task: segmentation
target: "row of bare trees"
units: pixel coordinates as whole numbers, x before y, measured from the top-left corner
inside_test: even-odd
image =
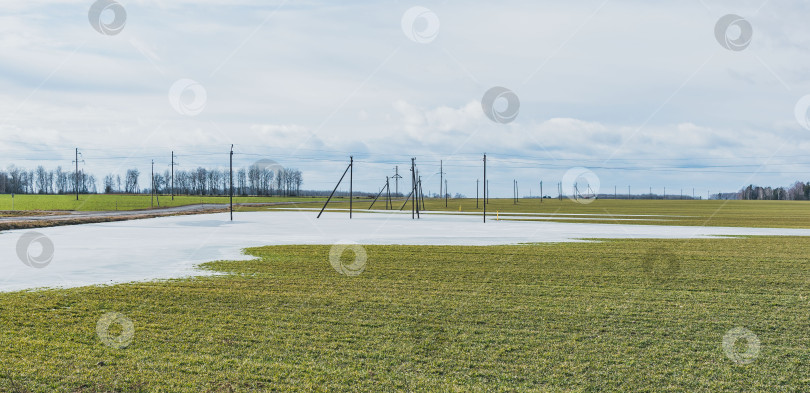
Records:
[[[0,170],[0,194],[14,193],[19,194],[56,194],[75,193],[77,185],[80,193],[97,193],[95,177],[82,171],[77,174],[73,171],[64,171],[61,166],[53,170],[46,170],[43,166],[39,166],[34,170],[28,170],[11,165],[6,171]]]
[[[234,170],[233,176],[234,194],[239,195],[299,195],[303,181],[301,170],[280,167],[272,169],[255,165]],[[174,193],[184,195],[228,195],[230,188],[230,169],[210,169],[201,167],[191,170],[177,170],[174,174]],[[150,192],[153,186],[157,193],[169,194],[172,190],[172,183],[171,172],[167,170],[162,173],[154,173],[154,184],[150,181],[148,175],[143,189],[139,190],[139,180],[140,172],[136,169],[130,169],[123,178],[119,175],[110,174],[104,177],[104,193],[127,193]]]
[[[77,183],[80,193],[97,193],[96,177],[82,171],[78,172],[78,180],[75,172],[65,171],[60,166],[53,170],[46,170],[42,165],[31,171],[12,166],[5,171],[0,170],[0,193],[35,194],[68,194],[76,192]],[[303,178],[301,171],[291,168],[271,168],[255,165],[245,168],[234,170],[234,193],[238,195],[300,195]],[[210,169],[199,167],[193,170],[177,170],[174,174],[174,194],[199,195],[228,195],[230,188],[230,173],[228,169]],[[148,173],[145,182],[139,183],[142,173],[137,169],[128,169],[125,175],[109,174],[104,177],[101,192],[106,193],[149,193],[153,190],[159,193],[170,193],[172,189],[171,171],[155,174],[153,184],[149,179]]]
[[[803,182],[799,181],[788,187],[779,187],[775,188],[750,185],[740,190],[737,194],[737,199],[750,200],[810,200],[810,182]]]

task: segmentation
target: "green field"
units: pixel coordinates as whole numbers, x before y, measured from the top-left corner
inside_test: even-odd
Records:
[[[229,203],[229,198],[225,196],[175,196],[173,201],[170,195],[162,195],[153,199],[150,195],[88,194],[80,194],[78,202],[75,195],[14,195],[13,202],[10,194],[0,195],[0,211],[92,211],[136,210],[163,207],[171,207],[205,203],[210,204],[224,204]],[[234,203],[258,203],[325,200],[325,198],[281,197],[234,197]]]
[[[541,203],[539,199],[522,199],[515,205],[511,199],[492,199],[487,207],[488,219],[537,219],[537,217],[500,215],[500,213],[541,213],[551,215],[578,215],[570,216],[547,217],[545,221],[667,225],[810,228],[810,201],[727,201],[713,200],[709,201],[695,200],[596,200],[589,204],[583,204],[568,200],[546,199]],[[482,203],[476,208],[476,199],[449,199],[446,208],[444,200],[432,199],[424,199],[427,211],[471,212],[482,213]],[[320,208],[324,204],[321,202],[252,209],[259,210],[278,208]],[[355,211],[360,212],[367,209],[372,202],[367,199],[359,199],[353,202]],[[348,209],[348,201],[340,199],[328,206],[332,209]],[[375,210],[385,208],[385,202],[377,201],[374,206]],[[399,210],[404,201],[400,201],[394,204],[395,210]],[[652,215],[658,217],[639,217],[639,215]],[[410,211],[410,202],[403,211]]]
[[[482,247],[365,246],[369,258],[358,277],[341,276],[329,263],[330,246],[276,246],[249,250],[261,258],[250,262],[214,262],[205,267],[230,274],[223,276],[99,287],[0,294],[0,391],[45,392],[367,391],[624,391],[670,392],[810,391],[810,324],[808,282],[810,238],[732,238],[705,240],[615,240],[604,242]],[[103,344],[96,331],[98,320],[107,312],[119,312],[134,323],[134,335],[128,347],[119,350]],[[737,326],[752,331],[761,346],[750,354],[750,365],[731,360],[749,348],[743,339],[724,349],[723,336]],[[352,263],[352,252],[346,252],[343,263]],[[122,331],[113,324],[113,336]]]
[[[810,228],[810,202],[802,201],[636,200],[597,200],[585,205],[570,200],[544,199],[522,199],[515,205],[511,199],[491,199],[487,209],[489,219],[534,220],[538,217],[509,215],[508,213],[545,213],[544,221],[634,224],[645,225],[732,226],[761,227]],[[10,195],[0,195],[0,215],[8,215],[34,211],[94,211],[137,210],[158,207],[158,199],[152,200],[149,195],[81,195],[78,202],[73,195],[15,195],[13,209]],[[299,208],[320,209],[325,201],[324,197],[234,197],[234,203],[298,203],[267,207],[239,206],[237,211],[255,211],[279,208]],[[476,199],[450,199],[445,208],[445,200],[425,199],[425,207],[428,213],[434,211],[482,213],[482,201],[476,209]],[[167,194],[159,197],[159,207],[170,207],[197,204],[225,204],[229,201],[228,197],[196,196],[176,196],[174,202]],[[348,198],[334,198],[327,209],[332,211],[349,208]],[[353,207],[358,213],[368,209],[372,199],[363,197],[353,200]],[[375,210],[385,208],[385,202],[379,199],[374,206]],[[399,210],[405,200],[394,200],[394,210]],[[403,211],[410,211],[410,202]]]

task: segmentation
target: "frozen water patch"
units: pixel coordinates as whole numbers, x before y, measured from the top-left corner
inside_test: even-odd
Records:
[[[243,248],[267,245],[296,244],[332,244],[342,240],[365,244],[448,245],[490,245],[538,242],[569,242],[589,238],[703,238],[721,236],[767,235],[810,236],[809,229],[702,227],[506,221],[490,221],[483,225],[480,216],[456,215],[423,215],[421,220],[411,220],[409,215],[391,214],[356,214],[351,221],[345,213],[327,212],[318,220],[310,210],[236,213],[237,221],[229,222],[227,213],[165,217],[149,219],[36,229],[54,244],[53,259],[45,267],[37,268],[24,264],[17,255],[17,243],[28,230],[0,232],[1,261],[0,292],[46,287],[71,287],[206,275],[214,273],[196,269],[197,264],[217,260],[243,260],[251,258],[242,254]],[[39,250],[32,250],[31,255],[38,255]],[[328,264],[328,255],[324,255],[324,263]]]

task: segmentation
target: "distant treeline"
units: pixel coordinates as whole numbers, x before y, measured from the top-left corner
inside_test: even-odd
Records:
[[[786,187],[779,187],[775,188],[750,185],[742,189],[736,193],[736,199],[749,200],[810,200],[810,182],[806,182],[797,181],[792,186]],[[723,198],[726,199],[733,199],[731,198]]]
[[[11,166],[5,171],[0,171],[0,193],[35,194],[66,194],[75,193],[77,186],[80,193],[149,193],[153,191],[160,193],[170,193],[172,189],[172,173],[168,170],[154,175],[154,182],[150,181],[147,173],[145,184],[141,183],[141,172],[137,169],[129,169],[123,177],[119,174],[109,174],[104,177],[101,190],[98,189],[95,177],[82,171],[77,174],[73,171],[64,171],[61,166],[53,170],[46,170],[42,165],[33,170],[28,170]],[[301,171],[292,168],[270,167],[254,165],[247,168],[235,169],[233,175],[234,194],[239,195],[299,195],[303,179]],[[230,173],[228,169],[209,169],[201,167],[191,171],[179,170],[174,171],[174,194],[197,195],[228,195],[230,188]]]

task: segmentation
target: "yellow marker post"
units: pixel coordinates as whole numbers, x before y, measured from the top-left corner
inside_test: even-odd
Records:
[[[499,211],[496,211],[496,221],[499,221]]]

